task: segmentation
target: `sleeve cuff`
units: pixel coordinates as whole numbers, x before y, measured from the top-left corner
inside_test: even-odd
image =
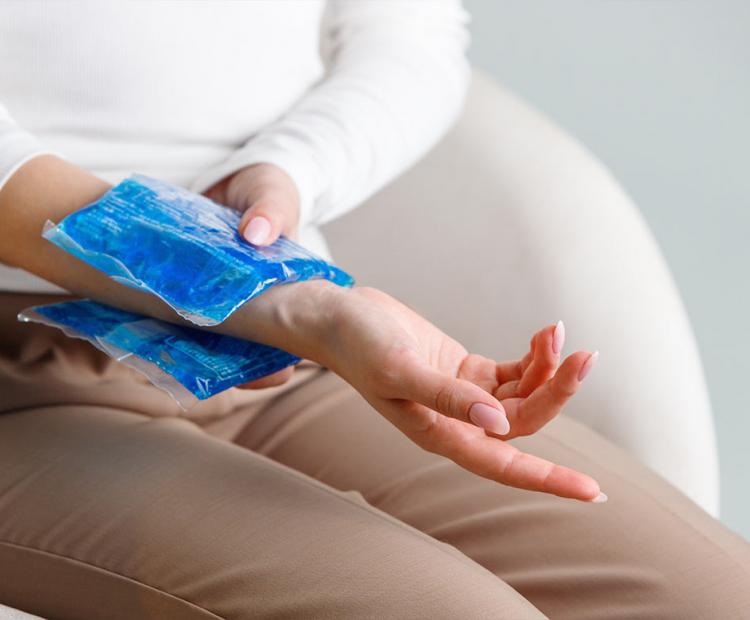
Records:
[[[289,175],[295,184],[300,198],[300,213],[299,224],[300,228],[304,228],[313,222],[315,201],[321,193],[320,185],[313,168],[308,163],[296,157],[288,150],[265,146],[257,146],[250,144],[239,150],[223,163],[203,173],[193,182],[190,189],[197,193],[202,193],[219,181],[243,168],[251,165],[265,163],[275,165]]]

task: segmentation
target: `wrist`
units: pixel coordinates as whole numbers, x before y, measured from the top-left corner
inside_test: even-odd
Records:
[[[325,366],[331,366],[336,320],[336,310],[350,291],[326,280],[311,280],[279,286],[277,302],[274,306],[274,324],[279,332],[280,348],[288,347],[288,351],[303,358],[315,361]]]
[[[239,311],[223,324],[221,331],[276,347],[303,358],[328,366],[332,365],[335,340],[337,308],[341,306],[351,291],[325,280],[311,280],[276,286],[245,304]]]

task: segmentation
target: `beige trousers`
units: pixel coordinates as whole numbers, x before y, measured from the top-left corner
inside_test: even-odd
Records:
[[[446,459],[419,450],[375,412],[349,386],[327,370],[306,363],[290,385],[254,392],[229,391],[186,414],[134,372],[110,360],[91,347],[43,326],[14,324],[12,315],[31,300],[0,294],[0,343],[0,602],[45,617],[66,619],[331,618],[672,619],[740,619],[750,617],[750,546],[653,473],[582,424],[562,417],[532,437],[513,441],[525,450],[593,474],[611,498],[607,504],[593,505],[508,488],[467,473]]]

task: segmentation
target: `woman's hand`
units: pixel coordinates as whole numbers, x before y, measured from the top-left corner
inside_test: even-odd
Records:
[[[206,191],[206,196],[217,202],[231,207],[243,213],[239,226],[239,232],[247,241],[255,245],[271,245],[282,233],[291,239],[296,239],[299,219],[299,195],[293,180],[282,170],[275,165],[263,163],[246,167],[227,177]]]
[[[337,304],[333,325],[335,329],[328,351],[327,365],[359,391],[370,404],[422,448],[445,456],[471,472],[507,485],[587,501],[605,501],[597,482],[584,474],[519,451],[504,440],[534,433],[558,414],[595,363],[598,355],[580,351],[569,356],[560,364],[564,333],[562,324],[546,327],[532,337],[530,351],[519,361],[500,363],[472,354],[412,310],[386,294],[370,288],[358,288],[347,292]]]

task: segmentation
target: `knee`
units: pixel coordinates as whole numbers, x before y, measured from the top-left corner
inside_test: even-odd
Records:
[[[392,530],[389,524],[388,540],[365,551],[346,567],[346,573],[362,584],[337,602],[338,610],[330,617],[425,618],[515,618],[527,620],[540,620],[545,617],[534,605],[503,581],[452,547],[400,526]],[[336,591],[341,591],[333,582]]]
[[[592,597],[604,599],[624,617],[687,620],[711,619],[738,620],[750,617],[750,544],[683,497],[670,498],[670,510],[664,510],[651,498],[649,507],[641,504],[641,511],[622,509],[622,516],[609,521],[618,525],[592,534],[590,544],[606,546],[609,556],[592,579]],[[663,484],[664,497],[671,491]]]
[[[750,612],[750,555],[748,544],[738,538],[734,549],[723,548],[714,541],[696,539],[692,541],[685,541],[684,555],[671,558],[670,570],[653,580],[653,597],[649,606],[653,608],[647,617],[673,618],[683,620],[698,620],[718,618],[725,620],[745,620]]]
[[[353,618],[520,618],[534,620],[544,617],[534,606],[504,582],[453,547],[437,541],[373,508],[356,494],[339,492],[294,474],[290,480],[276,479],[278,492],[291,499],[289,506],[272,506],[270,518],[258,519],[258,512],[240,511],[248,516],[245,526],[228,529],[225,524],[213,524],[227,536],[219,542],[215,536],[208,536],[212,551],[233,581],[221,583],[223,594],[210,608],[222,610],[226,618],[300,617]],[[262,537],[248,536],[248,530],[256,531],[262,522]]]

